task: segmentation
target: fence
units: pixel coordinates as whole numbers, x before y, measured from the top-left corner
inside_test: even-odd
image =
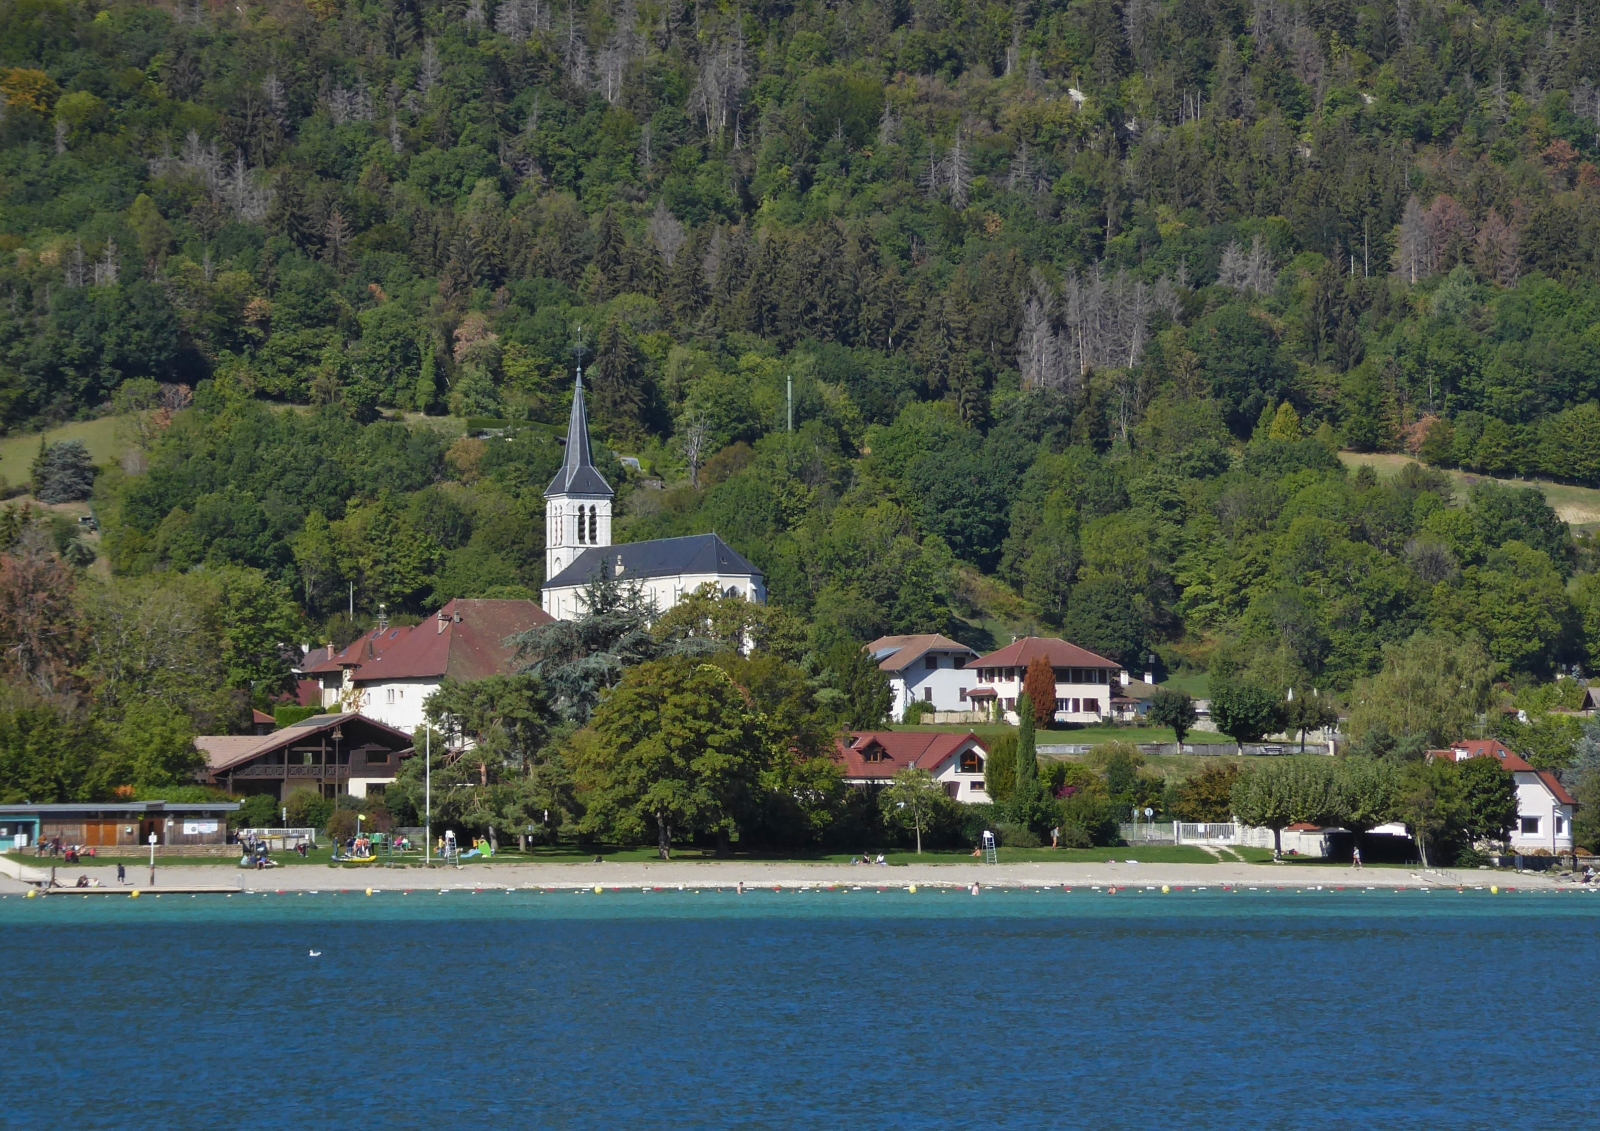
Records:
[[[1185,743],[1181,747],[1176,743],[1136,743],[1137,750],[1146,755],[1167,755],[1184,754],[1202,756],[1236,756],[1265,757],[1295,755],[1300,753],[1299,743],[1273,743],[1247,744],[1242,748],[1236,743]],[[1095,744],[1039,743],[1035,749],[1041,757],[1057,757],[1083,755],[1092,752]],[[1308,743],[1304,752],[1308,755],[1326,755],[1332,753],[1329,743]]]
[[[317,830],[313,828],[241,828],[236,831],[236,840],[241,843],[249,841],[265,842],[270,851],[284,852],[293,850],[298,844],[303,842],[315,848]]]
[[[1169,822],[1137,822],[1120,824],[1119,829],[1120,838],[1129,845],[1182,845],[1269,848],[1273,847],[1273,835],[1270,829],[1249,827],[1234,823],[1194,823],[1173,821]]]

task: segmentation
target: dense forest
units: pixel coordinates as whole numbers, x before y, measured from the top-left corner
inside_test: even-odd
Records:
[[[286,690],[294,643],[350,640],[379,612],[412,617],[453,596],[535,596],[543,577],[543,498],[579,364],[625,541],[715,530],[762,569],[787,626],[775,638],[814,728],[873,719],[858,646],[884,632],[944,631],[984,649],[1023,629],[1058,633],[1125,663],[1210,673],[1212,687],[1336,698],[1369,753],[1415,752],[1466,724],[1499,730],[1547,766],[1569,766],[1578,736],[1570,678],[1600,664],[1600,562],[1533,488],[1453,481],[1446,469],[1600,485],[1600,30],[1583,0],[1038,0],[716,4],[689,0],[300,0],[244,5],[15,0],[0,13],[0,425],[13,434],[114,413],[128,441],[119,465],[79,471],[103,535],[92,547],[61,518],[15,502],[4,523],[8,685],[1,792],[20,795],[34,727],[110,735],[47,786],[62,794],[153,781],[183,760],[181,736],[156,753],[128,712],[165,711],[171,735],[227,725]],[[1394,710],[1395,688],[1414,667],[1470,691],[1467,714]],[[35,466],[33,497],[70,497],[74,452],[47,450]],[[592,728],[552,717],[534,747],[598,741]],[[1408,452],[1422,463],[1381,477],[1348,452]],[[164,612],[192,626],[153,640]]]

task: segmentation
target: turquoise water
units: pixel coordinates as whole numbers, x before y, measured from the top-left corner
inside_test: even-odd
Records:
[[[0,899],[13,1053],[4,1106],[8,1126],[566,1127],[1152,1127],[1368,1126],[1433,1128],[1582,1125],[1599,1075],[1589,1066],[1595,1002],[1585,974],[1594,961],[1600,899],[1574,895],[1345,891],[1049,891],[965,893],[866,889],[829,892],[411,893]]]

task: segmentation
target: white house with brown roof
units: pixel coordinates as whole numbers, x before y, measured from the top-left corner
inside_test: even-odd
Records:
[[[928,771],[941,784],[952,799],[966,803],[988,802],[983,777],[988,751],[982,740],[974,733],[872,731],[852,733],[838,740],[834,758],[841,766],[846,784],[861,787],[887,785],[899,771],[909,768],[920,768]]]
[[[865,647],[888,678],[894,696],[892,713],[900,717],[913,702],[927,702],[937,711],[966,711],[974,708],[967,696],[975,681],[967,664],[978,656],[975,650],[938,634],[881,637]]]
[[[1016,708],[1028,666],[1037,657],[1044,656],[1054,669],[1056,687],[1055,718],[1057,722],[1089,724],[1100,722],[1112,713],[1112,698],[1122,696],[1127,687],[1122,665],[1058,638],[1025,637],[970,664],[977,678],[968,698],[984,703],[998,703],[1008,722],[1017,722]]]
[[[508,638],[554,619],[532,601],[463,599],[458,597],[416,626],[380,626],[332,657],[326,648],[310,654],[302,671],[321,680],[324,709],[355,711],[406,733],[414,733],[424,722],[424,703],[446,677],[466,682],[513,672],[515,650]]]
[[[1495,738],[1457,741],[1449,750],[1428,752],[1430,757],[1459,761],[1480,757],[1494,758],[1513,778],[1516,792],[1518,817],[1509,839],[1510,847],[1515,854],[1530,855],[1542,849],[1555,856],[1571,852],[1574,844],[1572,822],[1577,802],[1552,772],[1538,770]]]

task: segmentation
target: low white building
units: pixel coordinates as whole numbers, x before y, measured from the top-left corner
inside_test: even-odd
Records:
[[[1446,751],[1430,751],[1430,757],[1445,757],[1458,762],[1477,757],[1493,758],[1513,777],[1517,800],[1518,817],[1509,839],[1511,851],[1518,854],[1531,855],[1542,849],[1555,856],[1570,853],[1574,847],[1572,821],[1577,803],[1552,771],[1539,771],[1495,738],[1459,741]]]
[[[973,708],[968,695],[975,683],[974,673],[967,666],[978,654],[972,649],[937,633],[917,635],[881,637],[865,647],[888,678],[893,694],[892,714],[903,717],[906,709],[916,702],[929,703],[936,712],[965,711]]]
[[[972,661],[977,678],[967,696],[980,702],[998,703],[1006,721],[1017,723],[1017,702],[1023,691],[1023,683],[1029,664],[1042,655],[1051,665],[1055,676],[1055,718],[1056,722],[1088,724],[1098,723],[1112,714],[1112,699],[1124,693],[1126,679],[1121,665],[1058,638],[1025,637],[998,651]]]
[[[845,783],[861,787],[887,785],[899,771],[909,768],[920,768],[928,771],[953,800],[965,803],[982,803],[990,800],[984,788],[983,774],[988,753],[986,745],[972,732],[853,732],[838,741],[834,759],[841,764]]]
[[[446,678],[470,681],[513,672],[514,650],[507,638],[554,620],[529,600],[455,599],[415,626],[383,626],[370,632],[340,652],[330,655],[327,648],[308,655],[302,673],[322,681],[322,705],[328,710],[356,712],[409,734],[423,725],[425,701]]]

